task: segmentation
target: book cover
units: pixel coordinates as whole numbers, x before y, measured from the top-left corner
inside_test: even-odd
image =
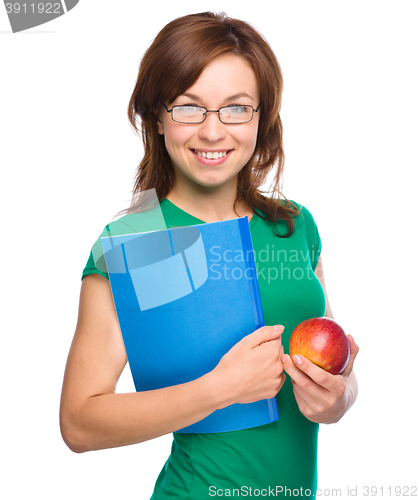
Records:
[[[146,391],[179,384],[196,379],[215,368],[222,356],[241,339],[264,325],[263,314],[258,285],[249,225],[247,217],[237,219],[155,231],[106,237],[101,239],[115,305],[130,368],[137,391]],[[225,432],[263,425],[279,419],[276,398],[246,404],[235,404],[216,411],[202,420],[176,432]]]

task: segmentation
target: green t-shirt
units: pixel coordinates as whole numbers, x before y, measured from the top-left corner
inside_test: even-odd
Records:
[[[166,500],[170,498],[197,500],[223,496],[249,497],[254,496],[282,498],[297,495],[314,498],[317,486],[317,447],[318,425],[305,418],[298,409],[289,376],[277,396],[280,420],[276,422],[249,429],[222,433],[202,434],[174,433],[171,453],[157,480],[152,500]],[[265,324],[270,325],[280,324],[286,326],[281,341],[287,354],[290,335],[297,324],[308,318],[323,316],[325,312],[325,297],[320,283],[314,273],[321,250],[321,241],[313,217],[305,207],[301,207],[293,234],[287,238],[278,237],[272,224],[255,213],[250,222],[250,226]],[[160,204],[167,227],[189,226],[204,223],[164,199]],[[83,274],[99,273],[108,278],[107,273],[97,269],[91,253]],[[279,222],[279,230],[286,231],[286,226]]]

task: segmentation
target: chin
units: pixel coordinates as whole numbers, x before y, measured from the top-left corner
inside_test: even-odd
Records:
[[[196,184],[200,185],[201,187],[210,189],[213,188],[219,188],[226,187],[232,182],[229,180],[207,180],[205,181],[196,181]]]

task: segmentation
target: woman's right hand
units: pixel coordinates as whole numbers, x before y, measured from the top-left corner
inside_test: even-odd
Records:
[[[60,424],[63,437],[70,449],[78,453],[93,450],[136,444],[178,430],[201,420],[219,408],[238,402],[246,403],[274,396],[282,385],[284,376],[282,372],[280,332],[271,327],[263,327],[240,341],[222,358],[215,369],[199,378],[186,383],[149,391],[126,393],[116,393],[116,386],[127,359],[108,280],[98,274],[84,277],[82,284],[78,322],[68,359],[64,378],[60,412]]]
[[[218,385],[223,403],[222,407],[235,403],[249,403],[275,397],[281,388],[285,380],[281,358],[284,352],[280,337],[285,327],[279,325],[274,326],[265,326],[248,335],[232,347],[222,358],[211,374],[214,378],[214,383]]]

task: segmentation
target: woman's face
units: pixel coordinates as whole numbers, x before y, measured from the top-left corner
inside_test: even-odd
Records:
[[[241,124],[222,124],[217,113],[208,113],[206,120],[199,124],[184,124],[173,121],[170,114],[161,106],[158,122],[159,133],[164,135],[165,143],[175,171],[175,188],[197,189],[199,186],[208,188],[229,187],[236,192],[238,173],[250,159],[255,149],[259,122],[259,112],[254,112],[252,121]],[[222,107],[233,105],[250,105],[256,109],[259,105],[259,91],[254,71],[244,58],[231,54],[226,54],[215,59],[205,67],[200,77],[184,94],[177,97],[174,102],[164,103],[169,110],[176,105],[193,105],[205,107],[209,110],[217,110]],[[207,152],[212,154],[216,159],[206,158]]]

